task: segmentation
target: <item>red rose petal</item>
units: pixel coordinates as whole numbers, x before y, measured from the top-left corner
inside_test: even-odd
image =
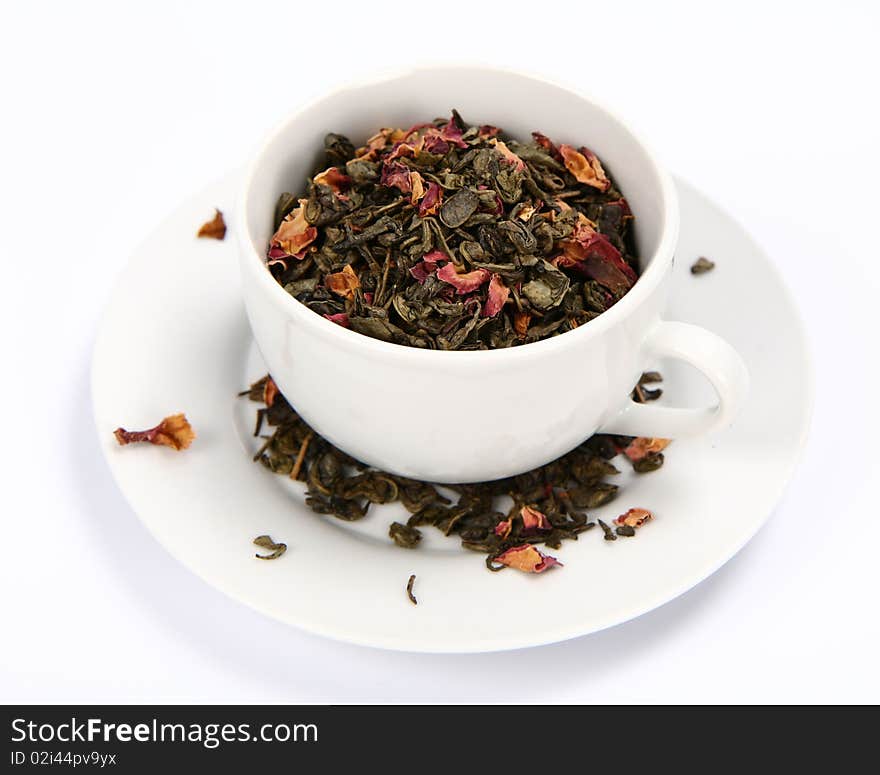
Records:
[[[330,315],[324,314],[323,317],[332,322],[345,328],[351,328],[349,318],[347,313],[336,313]]]
[[[488,297],[481,314],[482,317],[493,317],[500,312],[509,297],[510,291],[497,273],[493,273],[490,280],[488,288]]]
[[[547,517],[541,512],[529,506],[523,506],[519,512],[523,522],[523,535],[530,535],[539,532],[548,532],[552,530],[552,526]]]
[[[443,190],[437,183],[431,182],[428,187],[421,201],[419,208],[419,213],[420,217],[425,217],[437,214],[442,203],[443,199]]]
[[[614,523],[621,526],[625,525],[636,528],[640,527],[647,522],[653,519],[654,515],[651,511],[641,508],[632,508],[615,519]]]
[[[437,270],[437,277],[455,287],[458,294],[462,295],[476,290],[490,279],[491,273],[483,269],[475,269],[470,272],[460,274],[456,272],[455,266],[451,261]]]
[[[550,556],[545,555],[532,545],[528,544],[523,544],[510,549],[493,559],[500,564],[528,573],[541,573],[549,568],[557,565],[561,567],[562,563]]]

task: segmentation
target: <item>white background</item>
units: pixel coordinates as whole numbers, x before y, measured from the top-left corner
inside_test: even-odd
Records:
[[[880,290],[877,78],[880,68],[876,3],[729,4],[529,2],[279,3],[6,3],[0,17],[0,242],[4,273],[0,329],[9,367],[3,375],[0,702],[858,702],[879,700],[880,497],[875,493],[880,443],[877,324]],[[817,399],[812,435],[801,467],[772,520],[743,551],[714,576],[683,597],[624,626],[555,646],[496,655],[435,656],[388,653],[326,641],[264,618],[208,587],[163,552],[124,502],[99,454],[91,416],[88,372],[98,318],[131,248],[179,202],[242,163],[263,132],[303,101],[368,70],[427,62],[483,63],[531,70],[597,95],[647,135],[668,167],[712,196],[750,229],[786,274],[804,316],[814,359]]]

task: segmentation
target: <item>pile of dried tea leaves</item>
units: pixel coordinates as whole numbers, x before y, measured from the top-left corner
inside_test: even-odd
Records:
[[[402,129],[382,129],[358,149],[343,135],[327,134],[323,167],[310,179],[304,196],[283,193],[275,210],[275,231],[266,254],[270,271],[287,292],[315,312],[344,327],[381,340],[422,348],[457,350],[498,348],[533,342],[574,329],[602,313],[629,291],[639,274],[630,228],[633,217],[626,200],[590,149],[555,143],[536,131],[528,144],[509,139],[495,126],[468,126],[455,110],[451,117]]]
[[[535,574],[562,563],[538,550],[539,545],[558,549],[563,540],[576,540],[580,534],[597,526],[585,512],[607,504],[618,495],[619,487],[607,480],[620,472],[610,460],[623,453],[638,474],[656,470],[663,465],[663,450],[670,441],[663,439],[598,434],[553,462],[519,476],[483,483],[441,486],[456,497],[454,502],[430,483],[401,477],[372,468],[349,456],[315,433],[289,404],[268,375],[240,394],[260,403],[254,435],[259,437],[265,425],[272,429],[253,458],[274,472],[307,483],[306,503],[315,513],[353,522],[366,516],[371,505],[400,502],[411,515],[406,522],[391,523],[388,536],[399,546],[412,549],[420,544],[423,528],[431,527],[459,538],[465,548],[486,554],[486,564],[492,571],[508,567]],[[631,509],[615,520],[616,530],[599,521],[605,540],[634,536],[637,529],[654,516],[647,509]],[[660,390],[644,390],[644,385],[659,382],[660,374],[647,372],[633,392],[634,399],[644,401],[658,398]],[[496,504],[507,495],[513,504],[506,512],[499,511]]]

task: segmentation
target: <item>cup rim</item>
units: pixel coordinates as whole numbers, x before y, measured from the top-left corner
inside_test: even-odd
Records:
[[[564,348],[573,347],[591,337],[596,337],[621,322],[658,288],[673,257],[679,230],[679,210],[677,193],[670,175],[658,161],[651,147],[631,125],[599,100],[579,90],[546,77],[510,68],[462,65],[458,66],[423,66],[400,69],[342,84],[306,102],[284,118],[265,136],[247,164],[237,200],[236,235],[240,247],[247,255],[245,261],[255,261],[257,281],[279,305],[284,305],[296,319],[321,338],[342,347],[359,349],[385,357],[408,358],[446,359],[447,363],[492,359],[496,362],[545,354]],[[268,148],[301,114],[333,96],[425,72],[453,72],[460,78],[463,73],[476,71],[517,76],[560,89],[575,98],[588,102],[618,123],[642,149],[660,186],[662,223],[660,238],[647,266],[631,289],[614,305],[590,321],[560,335],[516,346],[478,350],[446,350],[419,348],[381,340],[358,333],[325,319],[288,294],[267,269],[263,258],[256,249],[248,227],[247,206],[263,156]]]

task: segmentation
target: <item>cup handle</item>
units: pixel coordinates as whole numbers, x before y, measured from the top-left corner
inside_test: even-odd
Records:
[[[724,339],[698,326],[679,322],[660,321],[644,343],[646,359],[657,357],[669,357],[683,360],[700,370],[708,379],[719,397],[716,406],[701,408],[674,408],[630,401],[618,414],[603,425],[602,431],[615,434],[670,438],[680,438],[714,432],[727,427],[735,418],[746,398],[749,386],[749,375],[742,358]]]

